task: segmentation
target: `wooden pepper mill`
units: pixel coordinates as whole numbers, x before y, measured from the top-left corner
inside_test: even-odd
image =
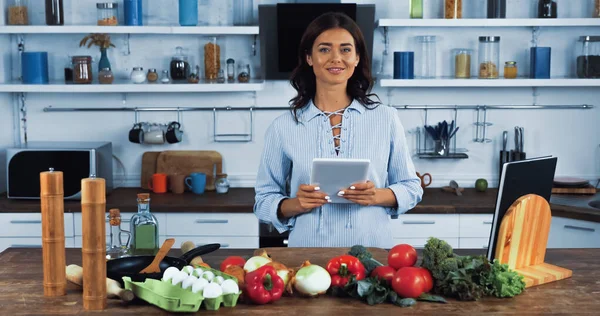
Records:
[[[66,276],[64,267],[66,262],[65,245],[64,216],[64,205],[63,172],[51,170],[40,173],[40,196],[42,227],[43,278],[43,287],[45,296],[61,296],[66,295]]]
[[[82,195],[81,199],[82,211],[82,255],[83,277],[83,304],[85,310],[104,310],[107,304],[106,283],[106,237],[105,216],[106,208],[105,179],[97,178],[93,175],[89,177],[81,180],[81,189]],[[64,271],[64,264],[62,267]]]

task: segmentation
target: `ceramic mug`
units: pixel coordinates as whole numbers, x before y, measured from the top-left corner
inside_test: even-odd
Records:
[[[174,121],[169,124],[169,125],[165,134],[166,141],[170,144],[177,143],[182,141],[183,131],[180,130],[181,126],[179,122]]]
[[[166,193],[167,191],[167,175],[163,173],[155,173],[157,174],[153,174],[151,180],[150,180],[148,185],[151,190],[155,193]]]
[[[420,178],[421,182],[421,186],[423,189],[430,185],[432,181],[432,178],[430,174],[428,173],[426,173],[422,175],[418,172],[416,172],[416,175]],[[428,177],[429,177],[429,180],[426,184],[425,182],[425,178]]]
[[[144,132],[141,123],[135,123],[133,127],[129,132],[129,141],[133,143],[137,143],[140,144],[144,142]]]
[[[185,178],[185,182],[187,186],[193,193],[198,194],[203,194],[205,189],[206,183],[206,174],[197,172],[198,173],[191,173],[190,176]]]
[[[161,129],[155,129],[144,133],[144,138],[143,142],[147,144],[164,144],[165,140],[164,133]]]
[[[182,174],[173,174],[169,175],[169,190],[173,193],[177,194],[181,194],[184,193],[185,189],[185,183],[184,183],[186,176]]]

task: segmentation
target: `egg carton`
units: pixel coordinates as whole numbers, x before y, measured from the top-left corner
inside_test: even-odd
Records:
[[[172,277],[165,279],[163,274],[163,280],[147,279],[143,282],[134,282],[128,277],[123,277],[125,288],[130,290],[139,298],[147,302],[170,312],[197,312],[202,305],[207,310],[219,310],[222,304],[225,307],[235,307],[242,292],[238,290],[237,293],[222,294],[214,298],[207,298],[203,296],[203,291],[197,291],[195,294],[189,281],[186,283],[184,288],[183,280],[179,279],[174,281]],[[211,268],[207,268],[203,267],[194,269],[190,266],[186,266],[180,271],[186,273],[188,276],[201,277],[205,271],[210,271],[214,277],[203,277],[209,281],[213,281],[219,276],[226,280],[233,280],[237,283],[237,279],[232,276]]]

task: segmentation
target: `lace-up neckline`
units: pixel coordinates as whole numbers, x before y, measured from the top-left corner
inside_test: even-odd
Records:
[[[336,115],[343,116],[344,112],[345,112],[346,108],[343,108],[332,112],[324,111],[322,112],[325,117],[325,121],[330,125],[329,131],[331,134],[333,139],[335,152],[339,155],[339,153],[341,149],[341,131],[343,124],[343,119],[340,123],[333,125],[331,125],[330,120],[331,117]],[[339,133],[335,134],[334,131],[336,129],[340,129]]]

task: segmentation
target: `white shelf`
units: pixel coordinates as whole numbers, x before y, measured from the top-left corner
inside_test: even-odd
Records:
[[[600,26],[600,18],[571,18],[567,19],[379,19],[377,25],[380,27],[531,27],[538,26],[561,27],[575,27]]]
[[[600,79],[557,78],[551,79],[530,79],[526,78],[520,79],[464,79],[442,78],[436,79],[411,79],[407,80],[401,79],[384,79],[380,80],[380,87],[398,87],[402,88],[413,87],[464,87],[600,87]]]
[[[170,84],[152,83],[134,84],[127,82],[122,82],[116,81],[112,84],[98,84],[96,81],[92,84],[68,84],[58,81],[47,84],[23,84],[19,82],[5,83],[0,83],[0,92],[7,92],[46,93],[145,93],[196,92],[241,92],[258,91],[264,89],[264,81],[260,80],[252,80],[248,83],[208,83],[188,84],[184,83],[178,84]]]
[[[6,26],[2,25],[0,28],[0,34],[73,34],[96,33],[125,34],[183,34],[206,35],[255,35],[259,34],[259,26],[197,26],[193,27],[171,26],[108,26],[86,25],[73,25],[55,26],[37,25],[15,26]]]

